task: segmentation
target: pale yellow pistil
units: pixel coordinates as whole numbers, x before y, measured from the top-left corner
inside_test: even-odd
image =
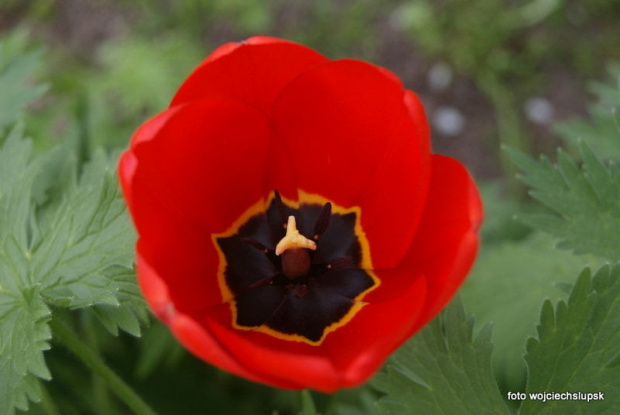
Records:
[[[310,268],[310,258],[308,250],[316,250],[316,243],[302,235],[297,230],[295,217],[291,215],[288,218],[286,234],[277,244],[275,250],[275,255],[282,255],[282,271],[285,276],[291,279],[297,278],[307,274]]]

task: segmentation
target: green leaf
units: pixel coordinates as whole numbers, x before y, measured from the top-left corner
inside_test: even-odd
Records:
[[[525,385],[526,373],[526,365],[522,358],[525,352],[525,342],[528,337],[536,335],[536,323],[540,305],[547,298],[554,300],[566,299],[568,295],[562,287],[567,285],[572,286],[576,269],[582,269],[586,264],[593,265],[597,264],[596,258],[573,255],[566,251],[555,249],[557,240],[541,232],[536,232],[519,241],[505,241],[499,244],[484,246],[471,273],[461,291],[462,299],[469,305],[468,309],[476,318],[476,325],[478,329],[493,321],[494,327],[493,337],[494,343],[493,366],[502,390],[515,391],[522,390]]]
[[[28,407],[28,399],[38,401],[40,397],[39,386],[34,376],[47,380],[51,377],[43,358],[43,351],[49,349],[50,331],[48,325],[50,311],[37,297],[37,289],[33,287],[17,293],[11,292],[0,287],[0,403],[0,414],[12,414],[14,406],[25,411]],[[5,275],[6,269],[0,265],[0,272]]]
[[[592,278],[589,269],[585,269],[579,277],[571,293],[567,303],[560,301],[554,309],[550,301],[544,303],[538,328],[538,337],[528,339],[526,359],[529,370],[529,375],[526,396],[520,411],[521,415],[534,414],[598,413],[613,414],[620,413],[620,367],[619,363],[620,327],[620,265],[602,267]],[[555,399],[545,402],[535,399],[529,395],[548,392],[595,394],[602,393],[604,400],[559,400]]]
[[[107,329],[116,334],[119,328],[135,335],[140,333],[140,321],[146,318],[145,306],[136,284],[133,269],[133,248],[135,237],[110,161],[102,152],[95,153],[79,174],[75,156],[67,145],[42,156],[31,157],[31,141],[22,138],[24,128],[17,126],[11,131],[0,151],[0,403],[0,414],[13,414],[14,408],[27,409],[28,400],[39,401],[40,393],[37,378],[50,379],[42,352],[49,348],[50,332],[48,325],[51,306],[73,309],[86,308],[97,315]]]
[[[43,94],[48,87],[32,83],[32,79],[35,69],[40,66],[41,50],[27,53],[18,53],[25,48],[25,32],[16,32],[11,38],[5,38],[0,41],[0,92],[0,133],[4,127],[16,122],[26,106]]]
[[[525,215],[521,220],[533,227],[550,233],[560,239],[559,247],[573,250],[576,254],[589,253],[614,261],[620,260],[620,167],[616,164],[604,165],[583,142],[580,149],[583,162],[579,167],[563,152],[559,150],[557,164],[552,164],[545,156],[537,161],[517,151],[508,149],[509,155],[523,172],[521,180],[532,188],[530,194],[550,210],[546,213]]]
[[[132,279],[133,248],[135,237],[114,175],[105,156],[100,152],[95,154],[94,160],[86,165],[78,184],[75,179],[68,181],[68,189],[59,197],[49,201],[43,212],[38,216],[34,228],[33,249],[36,253],[32,262],[32,269],[47,289],[42,293],[47,302],[71,308],[89,307],[95,304],[113,306],[107,311],[120,315],[123,311],[112,311],[119,308],[121,298],[129,304],[138,304],[137,310],[143,308],[137,288]],[[125,326],[130,327],[136,324],[126,322]]]
[[[378,401],[378,406],[382,414],[396,415],[439,414],[507,414],[508,410],[499,392],[493,373],[491,362],[492,345],[491,340],[492,325],[485,325],[473,339],[473,318],[467,318],[461,301],[457,298],[448,306],[444,312],[391,356],[385,371],[376,375],[371,384],[387,395]]]
[[[27,399],[37,400],[40,396],[34,375],[49,380],[49,372],[44,362],[42,352],[49,348],[50,333],[47,325],[50,315],[49,309],[39,298],[41,287],[29,271],[28,227],[30,210],[30,189],[35,179],[37,171],[37,164],[30,161],[31,143],[21,138],[23,129],[20,125],[11,130],[0,151],[0,403],[0,414],[11,414],[14,408],[27,409]]]

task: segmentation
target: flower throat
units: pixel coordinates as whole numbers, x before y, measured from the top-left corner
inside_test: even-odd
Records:
[[[225,301],[230,304],[234,326],[239,329],[259,331],[280,338],[318,345],[329,332],[335,330],[351,318],[364,304],[360,300],[379,283],[367,266],[371,262],[363,245],[367,244],[359,223],[360,209],[347,209],[336,206],[330,202],[314,203],[318,198],[301,193],[302,200],[310,199],[310,203],[286,201],[275,191],[265,210],[247,216],[238,227],[214,238],[220,254],[220,286]]]

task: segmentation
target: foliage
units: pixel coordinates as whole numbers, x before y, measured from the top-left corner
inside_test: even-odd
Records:
[[[620,334],[620,266],[604,266],[591,278],[587,268],[581,273],[566,302],[558,302],[555,311],[550,300],[544,301],[537,338],[530,338],[527,343],[528,384],[526,390],[521,397],[509,397],[520,392],[509,391],[505,394],[509,399],[523,401],[518,414],[563,414],[581,409],[582,413],[615,413],[620,407],[618,396],[620,361],[617,346]],[[493,379],[491,365],[491,325],[484,326],[476,337],[472,337],[473,319],[465,317],[462,304],[455,300],[443,314],[392,356],[385,372],[376,376],[372,384],[387,395],[377,401],[381,414],[396,414],[509,413]],[[560,400],[555,394],[570,393],[572,398]],[[544,402],[540,393],[551,393],[553,397]]]
[[[15,408],[37,414],[125,413],[128,408],[110,396],[109,387],[67,353],[49,323],[63,322],[161,413],[320,413],[326,415],[405,413],[543,413],[616,413],[620,412],[619,335],[620,261],[620,118],[620,65],[609,65],[609,82],[591,82],[587,117],[564,121],[553,126],[567,150],[537,160],[528,154],[535,137],[527,135],[519,104],[530,94],[545,95],[553,68],[570,68],[570,87],[579,90],[582,78],[597,76],[620,47],[618,2],[602,1],[533,0],[525,3],[485,0],[470,3],[459,0],[273,2],[247,1],[147,1],[67,2],[10,0],[0,4],[0,343],[0,414],[12,414]],[[480,257],[460,296],[475,320],[457,302],[395,354],[371,385],[328,396],[271,389],[227,375],[189,356],[158,322],[145,325],[146,311],[135,282],[132,264],[134,239],[114,175],[115,156],[139,123],[166,105],[179,82],[206,53],[225,41],[238,40],[257,33],[281,36],[308,44],[334,58],[354,56],[380,63],[381,59],[403,65],[399,70],[417,75],[435,59],[446,60],[459,77],[471,79],[493,106],[495,118],[487,110],[489,147],[495,149],[494,137],[518,150],[507,150],[505,177],[482,185],[486,208]],[[93,35],[64,21],[87,3],[104,14],[112,10],[116,19],[96,21]],[[604,392],[605,401],[539,401],[529,397],[532,392]],[[524,202],[506,182],[516,165],[534,200]],[[28,46],[36,38],[47,43],[47,51]],[[526,393],[525,399],[508,399],[508,392]],[[74,11],[63,11],[63,4],[75,4]],[[412,76],[407,85],[421,84]],[[432,106],[436,97],[423,96]],[[584,104],[570,103],[570,111]]]
[[[532,188],[530,194],[548,208],[549,212],[524,216],[523,221],[535,228],[549,232],[560,239],[560,247],[574,250],[578,254],[589,253],[614,261],[620,260],[620,193],[620,167],[614,163],[606,167],[595,155],[584,142],[580,147],[583,163],[580,168],[562,151],[558,151],[558,163],[554,165],[544,156],[537,162],[521,153],[514,151],[510,152],[513,160],[524,172],[522,180]]]
[[[90,307],[112,333],[116,333],[119,327],[136,335],[140,332],[138,319],[145,319],[145,308],[133,279],[131,247],[135,238],[131,231],[120,194],[106,156],[100,153],[85,167],[78,179],[76,162],[54,155],[31,157],[31,142],[22,137],[22,129],[18,126],[11,130],[0,152],[0,181],[1,185],[0,212],[0,228],[3,236],[0,242],[0,292],[2,331],[1,378],[8,383],[3,389],[1,400],[8,403],[8,412],[13,405],[25,409],[25,396],[38,401],[39,395],[32,375],[46,379],[50,377],[43,360],[42,351],[47,349],[50,336],[47,322],[51,316],[49,306],[72,308]],[[39,192],[40,204],[33,203],[35,191]],[[57,174],[49,176],[55,169]],[[59,151],[65,156],[70,153]]]
[[[25,46],[27,40],[24,32],[17,32],[0,43],[0,90],[2,94],[0,101],[0,131],[15,122],[27,106],[41,95],[47,88],[43,85],[36,85],[32,83],[32,77],[35,71],[41,63],[41,51],[30,51],[26,53],[20,53]]]
[[[475,337],[472,333],[474,322],[472,318],[466,318],[462,304],[458,300],[452,302],[440,317],[436,319],[421,332],[402,347],[392,356],[385,372],[376,376],[372,384],[387,395],[377,402],[381,413],[386,415],[437,414],[507,414],[508,410],[501,397],[493,376],[491,364],[491,325],[484,326]]]
[[[560,301],[554,309],[550,300],[545,301],[542,310],[537,338],[530,338],[527,344],[527,353],[525,357],[529,368],[528,384],[526,393],[555,392],[580,392],[593,394],[602,393],[603,399],[593,400],[579,405],[587,405],[587,413],[616,413],[620,407],[620,352],[617,347],[620,342],[620,266],[603,267],[592,277],[589,269],[585,269],[578,278],[567,302]],[[520,414],[563,414],[573,411],[576,406],[571,400],[553,400],[545,403],[538,400],[530,399],[523,402]]]
[[[536,333],[535,325],[540,305],[546,299],[558,300],[567,298],[566,286],[570,287],[575,277],[575,271],[583,268],[586,264],[597,265],[596,258],[572,255],[568,252],[556,249],[556,240],[540,232],[536,232],[518,241],[510,240],[484,247],[472,272],[462,290],[462,296],[470,312],[476,316],[476,326],[479,330],[484,324],[494,323],[493,340],[494,346],[493,365],[502,391],[516,391],[522,388],[526,380],[526,365],[522,358],[525,352],[525,340]]]
[[[43,351],[48,349],[51,335],[48,325],[52,306],[73,309],[89,307],[113,334],[120,328],[136,335],[140,334],[139,319],[145,320],[145,308],[132,276],[132,247],[135,237],[131,230],[109,158],[100,152],[93,154],[93,159],[83,166],[78,166],[74,152],[68,144],[48,153],[32,156],[32,142],[23,137],[23,125],[17,124],[7,134],[0,150],[0,323],[0,368],[2,413],[12,413],[14,408],[27,409],[27,399],[40,400],[40,390],[36,377],[49,380],[50,374],[43,358]],[[33,99],[33,91],[40,93],[39,87],[16,89],[13,95],[1,95],[1,105],[9,106],[13,100],[23,105]],[[10,63],[20,68],[29,68],[34,55],[27,54]],[[15,71],[4,71],[0,76],[0,83],[15,82]],[[6,113],[5,123],[14,123],[20,114]]]

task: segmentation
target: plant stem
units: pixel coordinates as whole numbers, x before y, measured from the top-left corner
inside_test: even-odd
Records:
[[[524,187],[516,177],[518,170],[515,164],[510,160],[502,149],[503,145],[531,154],[530,144],[526,138],[523,124],[520,118],[518,108],[516,107],[515,98],[511,90],[493,73],[484,73],[478,77],[478,83],[486,95],[491,101],[496,112],[499,140],[497,148],[502,170],[504,174],[506,185],[509,193],[518,199],[522,199],[525,195]]]
[[[301,403],[301,415],[317,415],[317,411],[311,394],[308,389],[302,390],[300,395]]]
[[[63,322],[56,318],[51,320],[50,325],[53,331],[54,338],[60,341],[84,363],[89,368],[100,377],[117,396],[130,408],[138,415],[157,415],[142,399],[133,389],[108,367],[98,355],[85,345],[81,341],[71,329]]]
[[[110,391],[105,381],[96,373],[92,371],[91,376],[92,385],[91,385],[93,396],[93,402],[97,410],[100,415],[112,415],[118,413],[113,408],[114,406],[111,397]],[[86,347],[90,348],[92,352],[98,356],[100,356],[101,352],[99,348],[94,325],[92,324],[94,318],[92,314],[80,313],[80,320],[79,331],[82,335],[82,342]]]
[[[61,413],[54,402],[49,392],[43,383],[41,386],[41,401],[40,406],[43,411],[46,415],[61,415]]]

